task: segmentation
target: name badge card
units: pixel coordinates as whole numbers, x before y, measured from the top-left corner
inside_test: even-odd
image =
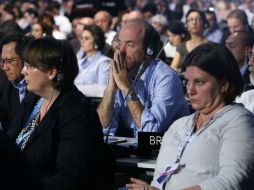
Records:
[[[166,168],[162,174],[156,179],[156,183],[157,182],[159,186],[161,186],[169,180],[170,176],[176,172],[179,167],[180,163],[175,163],[173,164],[172,164],[166,167]]]

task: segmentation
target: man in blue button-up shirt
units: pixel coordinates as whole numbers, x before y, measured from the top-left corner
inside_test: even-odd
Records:
[[[118,125],[119,115],[124,120],[124,124],[130,128],[133,133],[133,136],[137,136],[137,132],[141,131],[152,132],[165,132],[172,122],[181,117],[189,113],[188,107],[185,100],[181,81],[177,73],[171,69],[163,62],[155,59],[160,49],[160,39],[159,35],[151,25],[144,21],[138,20],[130,22],[122,28],[119,34],[119,49],[114,56],[114,60],[111,64],[111,71],[108,85],[101,103],[98,108],[98,112],[102,125],[106,130],[110,129],[110,133],[114,134]]]

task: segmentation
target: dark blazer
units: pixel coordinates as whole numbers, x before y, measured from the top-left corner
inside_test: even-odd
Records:
[[[8,129],[13,118],[16,114],[20,108],[21,102],[20,104],[19,97],[19,93],[18,89],[13,86],[12,82],[9,81],[6,76],[4,72],[3,74],[1,70],[0,75],[0,89],[1,87],[0,94],[0,121],[5,132]],[[27,91],[24,99],[26,99],[29,92]]]
[[[45,189],[49,190],[65,190],[69,189],[76,190],[104,189],[103,185],[107,189],[111,189],[105,185],[104,177],[108,175],[114,175],[108,173],[103,168],[105,164],[109,165],[112,163],[104,163],[104,149],[102,128],[96,111],[92,106],[90,102],[75,86],[65,91],[60,94],[44,117],[37,127],[27,143],[23,151],[30,162],[42,177],[45,184]],[[21,111],[14,120],[8,133],[14,141],[20,132],[38,99],[38,97],[34,96],[33,100],[27,100],[23,102]]]
[[[42,185],[39,181],[39,179],[32,170],[31,167],[20,150],[14,144],[7,135],[0,131],[0,154],[1,152],[0,161],[0,178],[1,176],[0,182],[0,186],[5,189],[12,190],[22,189],[31,190],[42,190]],[[29,183],[28,181],[29,178]]]

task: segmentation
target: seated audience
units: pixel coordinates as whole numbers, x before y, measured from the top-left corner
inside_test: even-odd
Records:
[[[24,55],[25,64],[22,71],[27,85],[27,89],[35,94],[30,101],[23,101],[20,111],[16,116],[8,133],[24,153],[30,163],[42,179],[46,190],[63,190],[71,189],[75,190],[88,189],[109,189],[109,182],[103,181],[112,176],[108,170],[103,169],[111,164],[105,162],[107,159],[104,153],[103,135],[100,123],[96,112],[91,105],[90,101],[74,86],[74,80],[78,72],[77,60],[71,44],[66,41],[60,41],[53,38],[46,37],[35,40],[29,44],[25,50]],[[102,157],[106,159],[101,160]]]
[[[110,77],[108,85],[101,103],[98,108],[99,117],[106,134],[115,134],[116,129],[120,118],[124,121],[125,127],[125,133],[120,135],[137,136],[138,131],[155,132],[165,132],[172,122],[181,117],[188,114],[189,112],[184,96],[181,81],[177,73],[160,60],[155,60],[160,48],[160,37],[157,31],[149,24],[145,21],[141,20],[131,20],[120,30],[119,37],[119,50],[115,51],[114,59],[111,63]]]
[[[105,40],[103,31],[97,26],[95,25],[91,25],[93,26],[85,26],[81,37],[81,47],[84,53],[84,57],[80,60],[78,64],[79,66],[79,73],[76,79],[75,80],[75,84],[78,85],[87,85],[96,84],[101,86],[105,86],[107,85],[109,76],[110,58],[109,58],[102,54],[101,50],[102,51],[105,45]]]
[[[250,52],[254,43],[254,38],[251,33],[242,31],[238,31],[230,34],[230,35],[226,40],[226,45],[231,52],[234,56],[237,62],[242,76],[244,80],[244,91],[246,91],[252,89],[253,89],[253,85],[250,82],[249,74],[250,74],[248,62],[249,57],[248,56],[248,52]]]
[[[211,189],[215,190],[224,189],[254,189],[253,180],[254,158],[254,126],[254,116],[240,104],[233,103],[236,96],[240,95],[243,89],[243,81],[237,63],[230,51],[222,45],[209,43],[201,45],[192,51],[186,58],[184,62],[184,75],[187,81],[187,93],[191,103],[196,112],[189,116],[183,117],[173,123],[163,137],[160,151],[157,159],[153,182],[149,185],[143,181],[137,179],[131,178],[131,183],[126,185],[129,190],[144,189],[154,190],[157,189],[177,189],[192,190]]]

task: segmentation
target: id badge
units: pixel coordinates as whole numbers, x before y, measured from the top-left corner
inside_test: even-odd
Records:
[[[157,184],[161,186],[169,180],[170,176],[176,172],[179,167],[180,163],[175,163],[173,164],[172,164],[166,167],[166,168],[162,174],[156,179],[156,182],[159,183]]]

